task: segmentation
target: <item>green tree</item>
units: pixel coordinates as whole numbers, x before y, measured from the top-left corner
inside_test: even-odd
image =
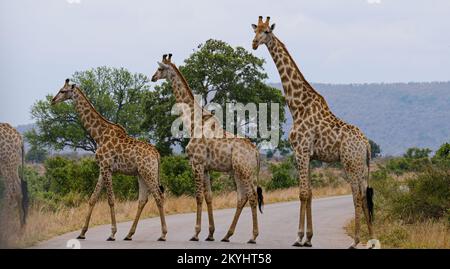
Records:
[[[27,162],[42,163],[44,162],[48,155],[48,151],[39,145],[33,144],[26,154],[25,157],[25,158]]]
[[[409,159],[417,159],[428,158],[430,153],[431,153],[431,150],[427,148],[418,148],[414,147],[412,148],[408,148],[406,153],[402,156]]]
[[[371,159],[373,159],[379,157],[381,154],[381,149],[379,145],[372,140],[369,139],[369,141],[371,148]]]
[[[450,160],[450,143],[444,143],[436,152],[434,158],[443,159],[445,159]]]
[[[146,132],[141,128],[142,120],[144,117],[144,101],[145,93],[148,89],[148,79],[145,75],[137,73],[133,74],[123,68],[98,67],[90,70],[74,73],[71,80],[81,88],[98,112],[112,122],[121,124],[127,131],[131,135],[136,137],[145,136]],[[67,147],[74,149],[78,149],[95,152],[96,146],[95,142],[87,133],[82,126],[73,105],[68,103],[64,103],[53,106],[51,104],[52,95],[48,95],[46,98],[35,103],[31,110],[32,118],[36,120],[37,129],[26,133],[25,135],[31,145],[39,145],[57,150],[61,150]],[[57,94],[57,88],[53,94]]]
[[[203,101],[203,105],[213,102],[219,104],[224,108],[226,103],[279,103],[279,119],[280,139],[283,135],[281,125],[285,122],[284,98],[279,90],[263,83],[267,76],[263,69],[264,60],[256,57],[241,47],[234,48],[222,41],[211,39],[199,45],[197,50],[184,61],[184,65],[179,66],[180,71],[186,78],[194,94],[201,94]],[[155,93],[148,95],[146,110],[147,116],[143,126],[154,131],[154,139],[161,142],[160,148],[166,148],[178,144],[184,147],[186,139],[174,138],[170,132],[170,127],[174,117],[170,118],[170,109],[175,103],[174,98],[168,97],[172,92],[169,84],[165,82],[159,87],[155,87]],[[154,113],[155,110],[163,113]],[[262,141],[256,140],[257,144]],[[270,105],[268,111],[270,116]],[[270,124],[270,118],[267,123]]]

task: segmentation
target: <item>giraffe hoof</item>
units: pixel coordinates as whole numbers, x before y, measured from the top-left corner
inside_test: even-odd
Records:
[[[256,244],[256,241],[252,239],[251,239],[246,243],[251,244]]]
[[[82,240],[86,239],[84,235],[82,235],[84,236],[80,235],[75,239],[81,239]]]
[[[214,241],[216,240],[212,237],[208,236],[205,240],[206,241]]]
[[[356,247],[352,245],[347,249],[356,249]]]
[[[110,236],[111,237],[107,237],[109,238],[105,241],[115,241],[115,238],[114,238]]]
[[[310,242],[304,242],[303,245],[303,247],[312,247],[312,243]]]
[[[126,237],[122,240],[127,241],[132,241],[132,237],[126,236],[128,237]]]
[[[160,237],[160,239],[159,237],[157,241],[162,241],[162,242],[166,241],[166,239],[162,237]]]
[[[230,240],[226,238],[224,238],[220,241],[223,242],[230,242]]]
[[[191,238],[190,241],[199,241],[198,237],[195,237],[195,236]]]
[[[300,242],[296,241],[292,246],[299,247],[303,247],[303,244]]]

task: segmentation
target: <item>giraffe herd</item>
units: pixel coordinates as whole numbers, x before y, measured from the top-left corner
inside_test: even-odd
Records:
[[[372,223],[373,205],[372,200],[373,190],[369,186],[370,143],[359,129],[338,119],[330,110],[325,100],[306,80],[285,46],[274,34],[275,24],[270,25],[270,16],[265,20],[260,16],[257,24],[252,24],[255,35],[252,46],[255,51],[261,45],[266,45],[279,73],[286,101],[293,118],[293,125],[289,135],[289,140],[295,156],[298,172],[300,209],[297,239],[293,245],[299,247],[311,247],[313,234],[312,215],[312,195],[310,173],[310,160],[318,160],[326,162],[341,162],[352,190],[355,213],[355,232],[354,241],[350,248],[354,248],[359,244],[361,211],[363,212],[369,231],[370,237],[374,238]],[[190,241],[198,241],[200,234],[203,199],[206,203],[209,223],[209,234],[205,241],[214,241],[215,223],[214,225],[210,172],[215,171],[228,173],[235,182],[237,193],[237,202],[235,214],[230,227],[222,241],[227,243],[233,234],[244,206],[249,202],[251,208],[253,225],[252,234],[248,243],[255,243],[259,233],[257,215],[257,206],[262,213],[263,198],[262,190],[258,183],[260,163],[259,149],[248,139],[225,131],[217,118],[197,102],[185,78],[171,60],[172,54],[165,54],[150,81],[167,80],[171,85],[177,104],[184,104],[182,117],[183,123],[187,126],[190,137],[186,150],[195,179],[197,209],[196,214],[195,232]],[[112,174],[116,172],[136,176],[139,184],[138,209],[133,224],[124,240],[132,240],[142,211],[148,201],[148,196],[152,195],[159,210],[161,222],[161,235],[158,240],[165,241],[167,232],[164,210],[164,189],[160,183],[160,155],[156,148],[149,143],[130,137],[122,126],[111,122],[98,113],[79,87],[66,79],[64,85],[52,100],[52,105],[68,100],[72,100],[82,125],[97,145],[95,157],[100,169],[100,174],[94,191],[89,200],[89,209],[82,229],[78,239],[85,239],[93,209],[103,188],[105,188],[111,215],[111,233],[107,240],[114,241],[117,230],[115,216]],[[25,225],[27,206],[26,183],[19,176],[19,167],[23,162],[23,143],[20,134],[8,124],[0,123],[0,176],[5,179],[7,204],[12,208],[18,208],[21,226]],[[200,117],[201,127],[207,122],[210,127],[209,131],[197,127],[196,117]],[[193,112],[197,110],[201,111],[200,116]]]

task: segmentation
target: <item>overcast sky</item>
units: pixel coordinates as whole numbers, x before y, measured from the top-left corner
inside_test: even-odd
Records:
[[[0,0],[0,122],[9,122],[15,125],[33,122],[29,114],[32,104],[49,93],[56,94],[65,79],[75,72],[103,65],[126,68],[133,72],[139,72],[149,75],[153,73],[163,53],[172,52],[174,61],[179,65],[201,43],[210,38],[221,39],[234,46],[242,46],[250,51],[254,33],[250,25],[257,22],[258,15],[271,16],[276,25],[275,33],[286,45],[307,79],[312,82],[346,83],[377,82],[450,81],[450,0],[425,1],[419,0],[348,0],[344,1],[328,0],[289,1],[271,0],[244,1],[222,0],[179,0],[142,1],[124,0]],[[267,60],[265,67],[269,75],[268,82],[280,82],[279,76],[266,48],[261,46],[254,54]]]

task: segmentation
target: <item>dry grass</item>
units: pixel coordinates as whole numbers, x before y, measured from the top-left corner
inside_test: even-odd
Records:
[[[10,236],[8,246],[19,248],[30,246],[39,242],[71,231],[78,230],[82,227],[88,208],[87,203],[83,203],[79,207],[71,208],[62,206],[56,210],[52,211],[47,210],[45,206],[41,204],[33,204],[29,213],[28,223],[22,231],[17,232],[9,231],[9,234],[15,234],[15,236]],[[193,212],[196,210],[195,199],[187,196],[175,197],[168,196],[166,200],[165,207],[166,214],[175,214]],[[278,190],[264,193],[265,204],[289,201],[293,201],[298,199],[298,188],[288,188],[290,189]],[[137,207],[137,201],[116,201],[116,218],[118,222],[133,220]],[[105,200],[101,200],[97,204],[93,212],[90,226],[110,223],[109,206]],[[231,193],[216,195],[213,200],[213,205],[215,209],[231,208],[235,207],[236,201],[236,192]],[[350,187],[346,185],[338,188],[325,187],[312,190],[315,198],[328,196],[350,194]],[[158,216],[158,211],[154,202],[151,199],[144,210],[141,218],[145,218]],[[2,233],[6,230],[2,228]]]
[[[383,248],[430,249],[450,249],[450,227],[448,221],[442,220],[429,220],[410,224],[406,224],[399,221],[395,221],[386,219],[382,221],[374,223],[375,233],[376,237],[380,240]],[[361,223],[361,242],[364,243],[369,239],[367,229],[365,223]],[[346,232],[351,236],[354,234],[354,219],[346,225]]]

